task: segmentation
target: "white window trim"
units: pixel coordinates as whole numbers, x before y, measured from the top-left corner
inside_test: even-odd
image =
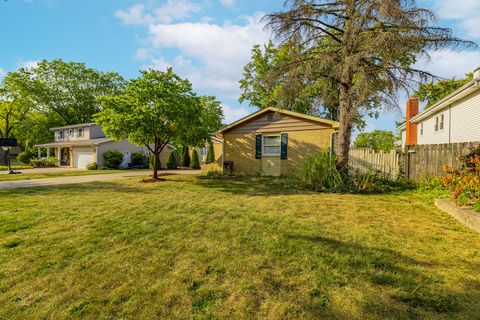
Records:
[[[265,134],[267,135],[262,135],[262,156],[281,156],[281,134]],[[279,150],[278,154],[266,153],[265,151],[265,147],[266,147],[264,143],[266,137],[279,137],[279,143],[278,148],[279,146]],[[276,145],[271,145],[271,147],[276,147]]]
[[[77,137],[84,137],[84,129],[82,128],[78,128],[77,131]],[[81,135],[80,133],[81,131]]]
[[[424,132],[424,124],[422,121],[420,124],[420,136],[423,136]]]

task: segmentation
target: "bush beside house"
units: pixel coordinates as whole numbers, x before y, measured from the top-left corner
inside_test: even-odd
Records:
[[[122,163],[124,158],[123,153],[117,150],[109,150],[103,154],[104,162],[104,164],[107,168],[112,169],[118,169]]]
[[[196,149],[193,149],[192,154],[192,156],[190,166],[191,169],[200,169],[200,165],[198,153]]]
[[[172,150],[169,155],[168,157],[167,164],[167,169],[172,170],[174,170],[178,168],[177,161],[177,152],[174,150]]]
[[[191,160],[188,146],[183,146],[181,151],[180,160],[180,167],[186,167],[186,168],[190,167]]]

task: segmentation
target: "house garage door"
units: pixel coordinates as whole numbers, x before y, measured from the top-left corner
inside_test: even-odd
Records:
[[[94,152],[92,151],[75,151],[75,160],[74,165],[75,163],[75,168],[86,169],[87,165],[90,163],[94,162]]]

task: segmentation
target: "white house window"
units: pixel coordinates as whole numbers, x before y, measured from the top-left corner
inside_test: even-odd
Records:
[[[74,136],[74,132],[73,129],[69,129],[69,135],[70,137]]]
[[[62,130],[58,131],[58,139],[62,140],[63,138],[64,140],[64,132],[65,131]]]
[[[263,136],[263,155],[268,156],[280,156],[281,150],[281,139],[280,135],[270,135],[266,136]]]
[[[440,115],[435,117],[435,130],[433,131],[437,132],[440,131],[444,129],[444,114],[442,114]]]
[[[83,128],[78,128],[78,137],[83,137],[83,132],[84,134]]]

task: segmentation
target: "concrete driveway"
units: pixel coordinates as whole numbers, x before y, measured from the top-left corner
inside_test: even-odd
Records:
[[[89,175],[46,178],[26,180],[17,180],[0,182],[0,190],[14,189],[32,187],[38,187],[58,185],[72,184],[112,180],[133,177],[147,177],[151,173],[147,171],[130,171],[126,170],[125,172],[106,174]],[[179,170],[177,171],[167,171],[171,174],[199,174],[201,170],[187,170],[183,171]],[[159,175],[167,173],[166,171],[159,171]]]

